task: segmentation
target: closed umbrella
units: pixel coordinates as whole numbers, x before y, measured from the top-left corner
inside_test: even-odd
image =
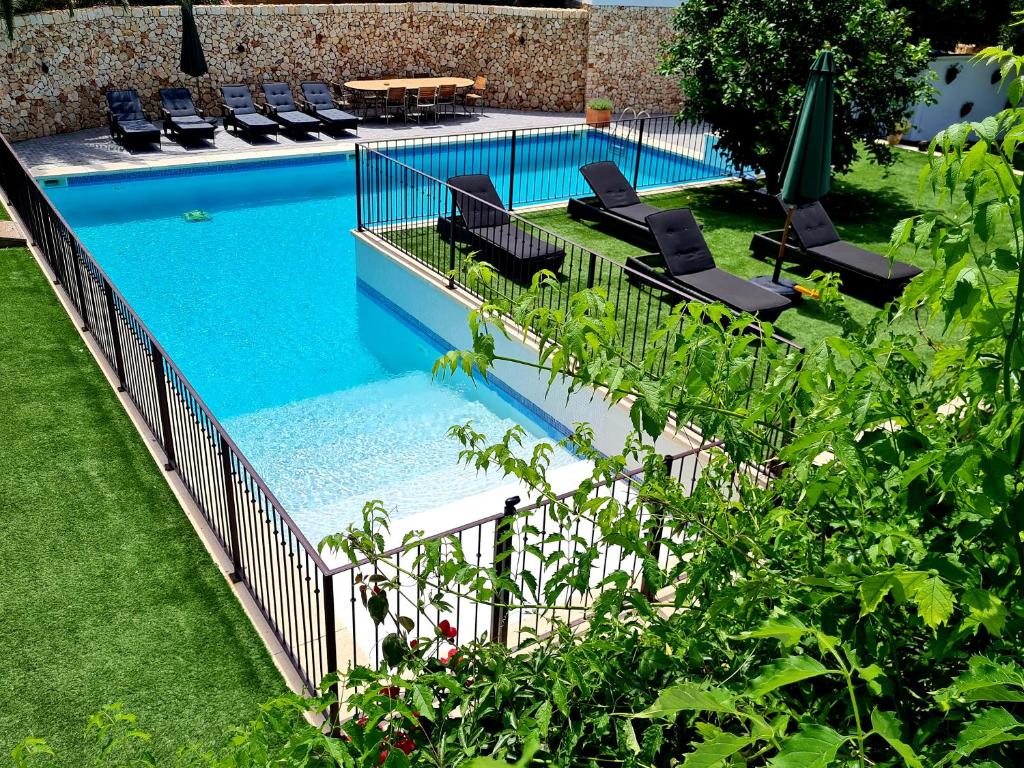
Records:
[[[781,293],[795,293],[795,283],[780,280],[780,274],[795,206],[819,200],[830,190],[834,97],[834,65],[831,51],[826,50],[819,53],[811,69],[800,114],[793,132],[783,165],[782,186],[782,199],[787,209],[787,214],[774,271],[771,278],[758,278],[759,283]]]
[[[182,22],[182,40],[179,69],[183,73],[197,79],[196,87],[201,100],[201,90],[199,89],[198,78],[208,73],[208,67],[199,35],[191,2],[190,0],[182,0],[181,6]]]

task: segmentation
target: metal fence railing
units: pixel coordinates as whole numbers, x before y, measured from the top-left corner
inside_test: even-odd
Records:
[[[620,350],[626,363],[646,367],[652,376],[660,376],[668,363],[667,352],[652,360],[650,342],[664,319],[682,302],[701,301],[700,297],[671,281],[594,252],[497,205],[470,194],[374,148],[364,145],[357,146],[357,193],[359,229],[375,235],[448,280],[450,288],[457,284],[482,300],[513,305],[530,287],[532,278],[539,268],[548,268],[558,275],[558,285],[545,287],[540,295],[541,306],[554,311],[566,311],[574,294],[584,289],[601,288],[612,306]],[[750,392],[769,381],[778,359],[765,351],[768,347],[758,342],[751,347]],[[789,415],[779,412],[774,428],[766,430],[764,451],[754,471],[767,475],[789,423]],[[465,225],[459,207],[473,206],[486,220],[506,222],[500,235],[481,235]],[[468,285],[463,272],[471,256],[496,265],[491,282]],[[782,350],[802,351],[798,346],[777,334],[774,339]],[[510,252],[529,255],[525,258],[511,257]],[[742,405],[749,405],[750,393]]]
[[[373,141],[362,143],[363,148],[373,150],[435,178],[444,179],[463,174],[488,174],[507,208],[512,208],[591,195],[578,169],[589,162],[608,160],[615,162],[634,188],[642,190],[736,176],[736,170],[717,149],[715,135],[704,125],[679,122],[672,114],[613,121],[606,129],[580,124],[433,137]]]
[[[163,465],[180,479],[232,567],[232,579],[246,588],[308,690],[316,692],[325,674],[359,663],[380,664],[380,636],[359,604],[358,576],[370,566],[366,563],[331,565],[310,543],[204,402],[40,188],[4,136],[0,135],[0,183],[36,249],[45,261],[84,330],[92,335],[102,356],[163,453]],[[558,503],[571,503],[568,494],[559,500],[517,510],[518,500],[510,501],[501,512],[418,542],[409,551],[395,550],[389,555],[397,568],[418,558],[430,542],[462,546],[480,565],[506,569],[518,557],[517,572],[530,569],[543,582],[556,559],[545,552],[549,534],[562,524],[553,512]],[[513,645],[528,628],[543,632],[540,613],[508,610],[499,600],[481,602],[468,593],[456,593],[445,616],[415,610],[418,625],[448,618],[463,628],[461,638],[485,636]],[[666,469],[689,489],[698,479],[715,442],[666,458]],[[640,557],[610,547],[590,568],[626,570],[634,580],[640,577]],[[629,472],[597,486],[592,494],[632,502],[637,472]],[[628,277],[602,263],[588,273],[594,281],[615,280],[629,296]],[[565,618],[576,622],[586,613],[591,595],[584,591],[577,595]],[[410,585],[397,593],[402,606],[420,606],[425,597]],[[596,529],[577,528],[559,546],[596,539]],[[581,252],[585,264],[591,256]]]

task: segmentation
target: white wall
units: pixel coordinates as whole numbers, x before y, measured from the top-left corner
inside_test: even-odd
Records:
[[[915,110],[911,118],[911,130],[903,135],[905,141],[929,141],[940,131],[952,124],[964,121],[979,121],[1000,111],[1005,107],[1008,81],[1001,81],[993,86],[991,79],[993,72],[998,71],[998,65],[975,62],[970,55],[950,55],[936,57],[929,65],[928,71],[936,75],[932,83],[938,91],[936,104],[921,104]],[[945,78],[949,66],[959,66],[960,71],[952,83],[946,85]],[[970,113],[964,116],[960,114],[961,106],[967,102],[974,102]]]

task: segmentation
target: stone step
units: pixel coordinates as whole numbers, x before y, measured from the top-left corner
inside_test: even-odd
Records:
[[[0,221],[0,248],[5,248],[24,247],[26,244],[26,238],[19,227],[12,221]]]

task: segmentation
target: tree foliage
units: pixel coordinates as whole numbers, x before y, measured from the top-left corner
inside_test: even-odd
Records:
[[[706,123],[719,134],[719,147],[735,165],[765,172],[770,191],[778,191],[778,177],[792,127],[798,114],[809,70],[818,51],[829,47],[834,54],[837,71],[833,158],[836,171],[845,172],[856,157],[858,142],[863,141],[877,161],[890,162],[891,148],[874,143],[906,118],[914,104],[929,93],[930,85],[919,77],[928,60],[928,45],[915,41],[903,12],[889,9],[884,0],[690,0],[680,6],[674,18],[676,37],[664,54],[663,71],[678,77],[685,101],[680,115],[687,120]]]
[[[942,51],[952,51],[958,43],[984,45],[1002,44],[1012,46],[1019,41],[1020,31],[1011,26],[1014,14],[1024,11],[1024,2],[1020,0],[987,0],[983,2],[973,2],[969,0],[890,0],[889,5],[895,9],[905,9],[908,13],[908,21],[917,39],[928,40],[933,48]]]
[[[595,466],[577,493],[559,500],[547,482],[548,451],[519,456],[516,429],[494,444],[465,424],[452,429],[468,465],[521,478],[548,502],[555,525],[533,533],[532,561],[514,557],[507,572],[466,552],[457,536],[431,540],[410,532],[401,559],[383,551],[388,515],[379,503],[368,504],[363,523],[323,542],[354,560],[369,562],[360,583],[366,611],[382,635],[383,666],[348,669],[336,680],[346,706],[359,712],[332,737],[301,719],[302,709],[327,710],[333,698],[276,700],[215,755],[182,754],[181,766],[431,766],[489,768],[508,766],[862,766],[1015,766],[1024,763],[1024,575],[1024,316],[1022,182],[1009,161],[1024,135],[1021,87],[1011,89],[1012,108],[982,122],[952,126],[935,139],[936,153],[922,176],[922,213],[896,226],[891,253],[910,248],[931,254],[933,265],[867,327],[823,339],[802,355],[744,333],[752,318],[730,318],[722,307],[682,306],[661,325],[643,365],[625,364],[601,291],[584,291],[558,311],[543,309],[544,276],[514,305],[484,305],[470,315],[474,346],[438,360],[437,374],[486,376],[497,361],[495,335],[508,332],[499,315],[507,311],[541,335],[540,359],[522,361],[576,387],[602,386],[631,405],[637,432],[617,457],[594,452],[591,431],[581,424],[568,441]],[[449,612],[454,594],[540,614],[551,635],[530,637],[516,653],[444,620],[422,626],[413,619]],[[694,486],[668,474],[651,444],[671,415],[725,441],[725,450],[711,451]],[[146,734],[116,707],[93,719],[101,765],[149,765]],[[786,430],[782,471],[765,486],[748,475],[770,429]],[[628,461],[644,467],[627,498],[600,490]],[[30,739],[14,757],[18,767],[52,762],[44,742]],[[751,388],[750,368],[759,354],[774,354],[777,365],[764,385]],[[565,608],[586,593],[593,606],[584,625],[566,624]],[[611,546],[626,552],[644,576],[601,560]],[[1024,66],[1024,59],[994,52],[1008,76]],[[418,586],[419,605],[409,603],[410,585]],[[915,318],[917,333],[896,321]]]

